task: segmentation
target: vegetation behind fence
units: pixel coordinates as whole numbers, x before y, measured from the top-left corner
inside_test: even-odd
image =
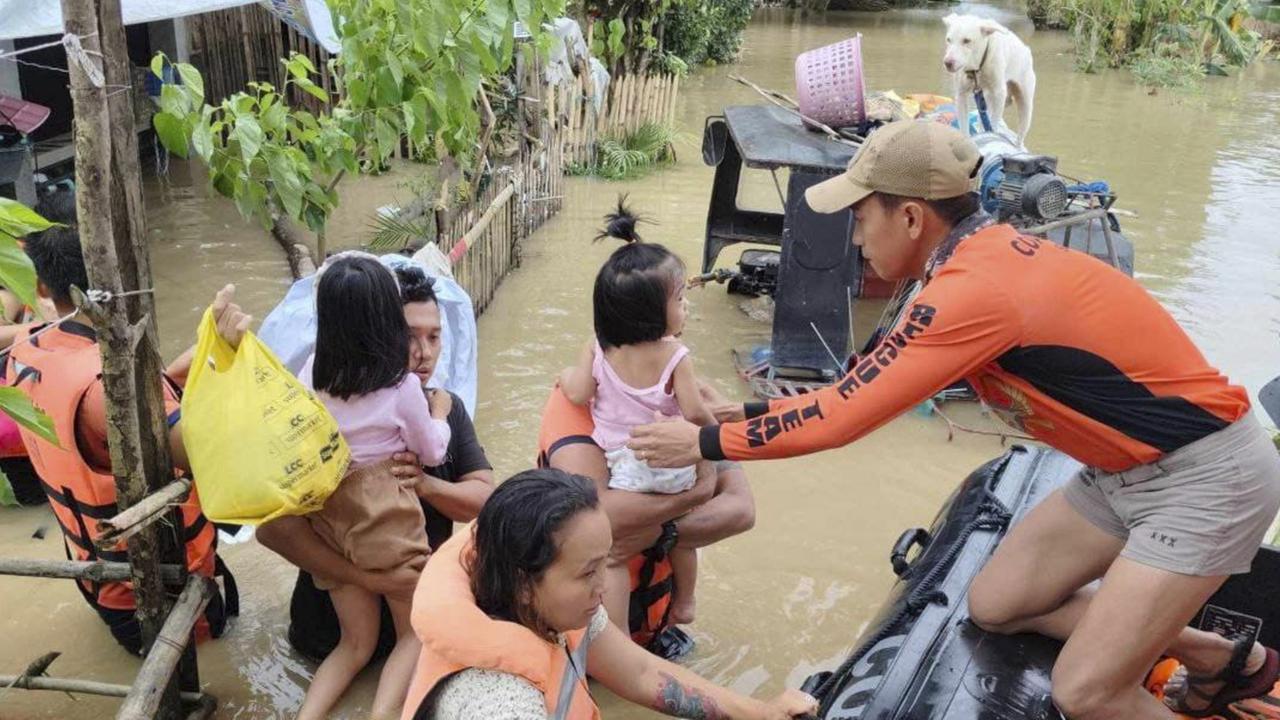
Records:
[[[552,143],[525,156],[517,166],[502,169],[491,184],[454,216],[444,232],[439,233],[440,249],[453,260],[453,276],[471,296],[477,317],[487,308],[507,273],[519,265],[520,244],[562,208],[564,173],[564,155],[558,143]]]
[[[584,75],[550,93],[551,116],[557,118],[566,163],[573,166],[594,167],[598,164],[599,143],[608,139],[618,140],[639,130],[646,125],[673,127],[680,82],[680,76],[673,74],[643,75],[623,75],[612,80],[598,112],[591,80]]]
[[[541,81],[542,67],[537,55],[529,55],[513,69],[519,108],[520,151],[512,158],[491,160],[495,168],[475,196],[464,195],[465,205],[443,212],[437,203],[424,195],[403,218],[403,227],[432,227],[430,235],[451,260],[455,277],[472,296],[478,314],[489,305],[503,276],[519,263],[519,243],[561,209],[565,171],[569,166],[594,164],[600,144],[620,143],[625,136],[653,136],[653,128],[672,126],[680,82],[678,74],[625,74],[615,77],[598,103],[586,65],[571,83],[553,88]],[[322,100],[289,84],[290,67],[280,60],[296,52],[308,58],[315,69],[315,83],[329,96],[339,87],[329,66],[329,54],[260,6],[254,5],[192,17],[192,64],[203,70],[205,101],[216,104],[256,81],[287,89],[290,105],[319,114],[327,109]],[[423,215],[432,213],[435,221],[424,224]],[[487,133],[480,142],[483,159]],[[412,142],[402,138],[402,147]]]

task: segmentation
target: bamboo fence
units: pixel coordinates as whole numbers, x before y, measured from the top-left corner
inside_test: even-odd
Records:
[[[457,213],[440,236],[441,248],[453,261],[453,275],[471,297],[478,317],[487,308],[503,278],[519,264],[520,241],[528,237],[561,209],[564,183],[563,153],[556,143],[525,155],[516,168],[507,168],[465,208]]]
[[[268,82],[278,89],[283,87],[287,76],[282,61],[293,51],[310,58],[319,75],[313,80],[329,94],[337,90],[328,62],[331,56],[317,43],[310,40],[261,5],[253,4],[194,16],[187,19],[191,38],[191,61],[203,74],[207,102],[215,105],[236,92],[245,90],[248,82]],[[304,92],[291,88],[289,94],[290,103],[317,113],[324,105],[320,100]]]
[[[635,131],[644,124],[653,123],[669,126],[674,124],[680,81],[679,76],[674,74],[636,75],[620,75],[611,80],[606,95],[597,112],[592,81],[588,73],[582,72],[571,82],[560,86],[548,96],[551,107],[549,112],[560,135],[565,162],[571,165],[594,166],[598,142],[606,138],[618,137]]]

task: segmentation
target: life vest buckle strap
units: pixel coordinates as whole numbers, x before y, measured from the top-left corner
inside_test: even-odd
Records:
[[[114,517],[119,511],[115,504],[90,504],[82,502],[70,496],[65,485],[61,491],[49,485],[41,476],[40,481],[46,494],[50,500],[62,506],[75,513],[97,520],[105,520]]]

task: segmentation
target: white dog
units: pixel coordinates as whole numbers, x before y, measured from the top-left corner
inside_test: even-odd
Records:
[[[975,90],[982,90],[993,129],[1002,121],[1007,103],[1011,101],[1017,105],[1020,118],[1018,133],[1019,144],[1024,141],[1031,124],[1036,79],[1031,51],[1015,34],[996,21],[969,15],[957,15],[953,13],[943,19],[947,27],[946,48],[943,63],[946,69],[953,74],[956,104],[962,129],[968,134],[968,120],[971,96]]]

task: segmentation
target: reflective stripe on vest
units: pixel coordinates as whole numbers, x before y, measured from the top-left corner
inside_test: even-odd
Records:
[[[569,656],[570,660],[568,670],[562,675],[554,720],[567,720],[574,693],[581,682],[585,684],[587,676],[587,664],[588,652],[592,639],[589,634],[584,634],[578,646]]]

